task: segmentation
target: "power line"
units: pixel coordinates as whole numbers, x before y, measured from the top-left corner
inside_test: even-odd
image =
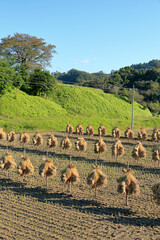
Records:
[[[107,87],[103,84],[99,84],[91,85],[89,82],[88,84],[84,82],[85,85],[77,85],[81,83],[75,82],[77,83],[71,82],[67,82],[59,81],[62,82],[65,86],[70,87],[70,85],[77,87],[88,87],[93,88],[100,89],[104,91],[108,90],[112,90],[114,86],[117,86],[115,85],[110,86],[112,87]],[[16,83],[21,83],[23,85],[31,84],[32,85],[37,85],[50,86],[59,87],[63,87],[63,85],[59,85],[55,83],[51,83],[35,82],[26,81],[14,80],[4,79],[0,79],[0,81]],[[128,90],[130,91],[134,90],[131,88],[119,87],[118,91]],[[146,93],[146,90],[142,90],[140,89],[134,88],[135,91],[139,93]],[[159,97],[160,93],[155,94]],[[36,80],[40,80],[38,77]],[[152,93],[154,94],[156,93]]]

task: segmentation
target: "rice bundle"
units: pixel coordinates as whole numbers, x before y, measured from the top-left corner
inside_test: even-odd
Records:
[[[128,205],[128,202],[127,195],[139,195],[140,193],[139,183],[138,182],[134,176],[132,175],[133,171],[132,169],[127,169],[129,170],[123,169],[124,175],[121,177],[117,179],[118,184],[117,191],[117,192],[121,194],[126,195],[126,205]]]
[[[107,151],[105,142],[104,142],[102,138],[101,137],[98,141],[97,139],[94,145],[94,152],[98,154],[99,154],[103,153]]]
[[[154,128],[151,139],[153,140],[151,141],[158,142],[160,139],[160,133],[157,128]]]
[[[129,126],[125,132],[124,131],[125,138],[129,139],[133,139],[134,137],[134,132],[132,131],[130,127]]]
[[[103,124],[102,123],[98,129],[98,135],[101,136],[106,136],[107,134],[106,128],[105,128]]]
[[[43,138],[39,132],[37,132],[33,137],[32,139],[34,146],[39,146],[43,144]]]
[[[159,166],[160,158],[160,146],[157,147],[157,145],[152,151],[152,158],[156,163],[157,161]]]
[[[47,140],[47,145],[49,148],[56,147],[57,147],[58,143],[57,139],[54,135],[50,135]]]
[[[7,151],[3,157],[2,156],[2,161],[0,163],[0,167],[5,170],[14,169],[16,167],[16,163],[14,159],[11,154],[10,155]]]
[[[73,127],[71,123],[68,123],[66,129],[66,133],[71,134],[73,133]]]
[[[27,156],[23,156],[22,159],[25,161],[21,162],[21,163],[18,167],[18,172],[20,175],[21,176],[25,176],[32,175],[34,172],[34,168],[31,162]]]
[[[152,188],[154,199],[155,201],[156,199],[157,204],[160,205],[160,183],[158,183],[154,185],[153,184]]]
[[[6,138],[6,134],[3,130],[3,128],[0,128],[0,140],[5,140]]]
[[[83,135],[84,132],[83,127],[81,124],[77,124],[79,125],[76,127],[76,134]]]
[[[89,124],[87,128],[86,129],[86,135],[87,135],[91,136],[94,135],[94,131],[93,127]]]
[[[146,151],[141,142],[137,142],[137,144],[134,148],[132,152],[132,157],[136,159],[146,157]]]
[[[39,175],[43,176],[41,177],[47,177],[45,178],[51,177],[56,175],[56,168],[53,164],[53,162],[49,159],[45,159],[43,165],[42,163],[39,169]]]
[[[7,138],[8,142],[15,142],[17,139],[17,137],[13,129],[12,128],[8,134],[7,133]]]
[[[66,184],[75,184],[79,182],[80,181],[78,172],[74,165],[71,164],[67,166],[61,173],[61,181]]]
[[[61,144],[62,149],[66,149],[65,150],[71,149],[72,145],[72,144],[69,138],[66,136],[66,137],[62,139]]]
[[[118,156],[124,156],[122,155],[126,152],[124,152],[124,148],[120,140],[116,139],[115,143],[112,145],[112,156],[116,158],[116,160]]]
[[[93,188],[101,187],[105,187],[107,184],[107,177],[102,171],[100,166],[93,166],[93,170],[88,174],[87,180],[87,184],[91,186]]]
[[[87,144],[85,140],[83,139],[85,138],[78,138],[78,139],[75,143],[75,147],[78,152],[80,152],[84,151],[85,152],[87,148]]]
[[[30,137],[28,133],[24,131],[24,133],[23,131],[20,135],[20,143],[25,144],[29,143],[30,139]]]
[[[121,134],[119,129],[116,125],[114,129],[112,129],[112,137],[116,138],[120,138]]]
[[[142,140],[146,140],[148,136],[146,130],[144,128],[140,128],[140,131],[138,131],[138,139],[142,141]]]

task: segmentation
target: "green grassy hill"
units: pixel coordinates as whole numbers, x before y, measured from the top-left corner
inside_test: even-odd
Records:
[[[113,126],[118,125],[123,131],[127,126],[131,125],[132,105],[125,100],[117,96],[109,94],[105,94],[102,90],[74,86],[64,85],[63,84],[55,87],[52,94],[49,97],[49,99],[44,99],[40,97],[30,96],[20,90],[14,89],[7,92],[0,98],[0,126],[8,129],[12,127],[17,131],[25,129],[29,131],[34,131],[37,129],[42,130],[65,131],[68,122],[72,122],[74,128],[80,121],[83,125],[85,129],[89,122],[95,129],[98,129],[100,123],[103,123],[110,132]],[[159,124],[159,118],[153,118],[148,109],[144,110],[142,106],[136,103],[135,102],[134,119],[134,129],[141,126],[148,127],[153,127]]]
[[[132,110],[132,105],[130,104],[122,98],[118,96],[111,94],[107,94],[102,91],[102,90],[90,88],[76,86],[66,85],[61,85],[55,87],[53,92],[50,98],[52,100],[63,107],[68,113],[74,115],[78,115],[92,117],[96,116],[99,117],[104,117],[110,119],[117,118],[126,119],[130,119],[131,114]],[[137,103],[135,103],[135,116],[144,116],[148,117],[152,115],[148,109],[144,110],[142,106]]]

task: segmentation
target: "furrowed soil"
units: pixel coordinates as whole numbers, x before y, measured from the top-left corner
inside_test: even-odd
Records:
[[[143,145],[146,149],[147,157],[138,161],[138,162],[131,157],[131,153],[136,143],[136,140],[127,140],[122,137],[121,140],[125,150],[125,154],[115,162],[111,155],[111,147],[115,140],[111,137],[104,137],[108,152],[101,154],[98,164],[102,166],[102,170],[107,176],[108,182],[107,187],[98,189],[96,198],[94,190],[89,187],[86,183],[86,178],[98,156],[94,152],[94,144],[98,136],[89,137],[84,135],[87,145],[87,151],[83,153],[76,152],[74,144],[78,136],[73,133],[70,137],[72,144],[72,149],[67,151],[61,150],[60,143],[66,133],[54,133],[58,140],[58,146],[54,149],[48,149],[47,145],[47,138],[51,133],[42,133],[44,140],[43,145],[36,148],[31,142],[25,146],[27,156],[29,157],[33,164],[35,171],[32,176],[24,177],[19,176],[16,169],[8,172],[0,169],[0,239],[10,240],[47,239],[109,239],[160,239],[160,206],[156,205],[151,189],[153,184],[160,182],[160,169],[157,164],[152,159],[152,152],[153,146],[157,144],[150,141],[143,141]],[[129,196],[129,205],[125,206],[125,196],[121,195],[117,193],[117,184],[116,179],[122,175],[122,169],[127,167],[127,162],[134,171],[134,175],[140,183],[140,196]],[[70,156],[72,156],[71,162],[76,166],[80,176],[80,183],[72,186],[71,193],[68,190],[67,186],[64,187],[60,179],[61,172],[69,163]],[[9,143],[5,140],[0,140],[0,157],[3,156],[7,147],[9,152],[13,155],[17,165],[22,161],[23,147],[18,140],[16,143]],[[39,177],[39,168],[48,151],[48,156],[57,168],[57,173],[55,177],[49,179],[47,187],[45,179]],[[31,139],[34,134],[30,134]]]

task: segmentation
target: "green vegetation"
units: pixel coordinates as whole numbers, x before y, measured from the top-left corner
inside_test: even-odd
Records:
[[[5,93],[0,99],[0,126],[8,130],[12,127],[17,131],[25,129],[29,131],[34,131],[38,129],[43,131],[48,130],[61,131],[65,131],[68,122],[72,122],[74,128],[80,121],[83,125],[85,129],[89,122],[92,125],[96,132],[101,122],[106,126],[108,134],[111,134],[111,130],[116,124],[123,130],[125,130],[127,126],[131,126],[131,119],[132,105],[129,103],[127,98],[123,99],[122,97],[105,93],[101,90],[65,85],[57,85],[53,90],[52,95],[51,93],[48,100],[40,97],[27,95],[27,94],[17,89],[13,89]],[[159,125],[160,121],[158,117],[152,117],[152,116],[148,109],[144,109],[141,105],[135,103],[135,110],[134,114],[135,118],[134,123],[134,128],[138,128],[141,126],[152,128]]]
[[[122,97],[111,94],[107,94],[100,90],[82,87],[79,87],[67,85],[54,86],[54,90],[50,98],[55,102],[65,108],[68,113],[76,115],[80,115],[84,117],[98,117],[110,119],[118,118],[123,119],[130,119],[131,112],[132,108],[132,105],[126,101],[123,100]],[[148,109],[144,110],[141,105],[135,103],[135,116],[139,116],[147,117],[152,116]]]

